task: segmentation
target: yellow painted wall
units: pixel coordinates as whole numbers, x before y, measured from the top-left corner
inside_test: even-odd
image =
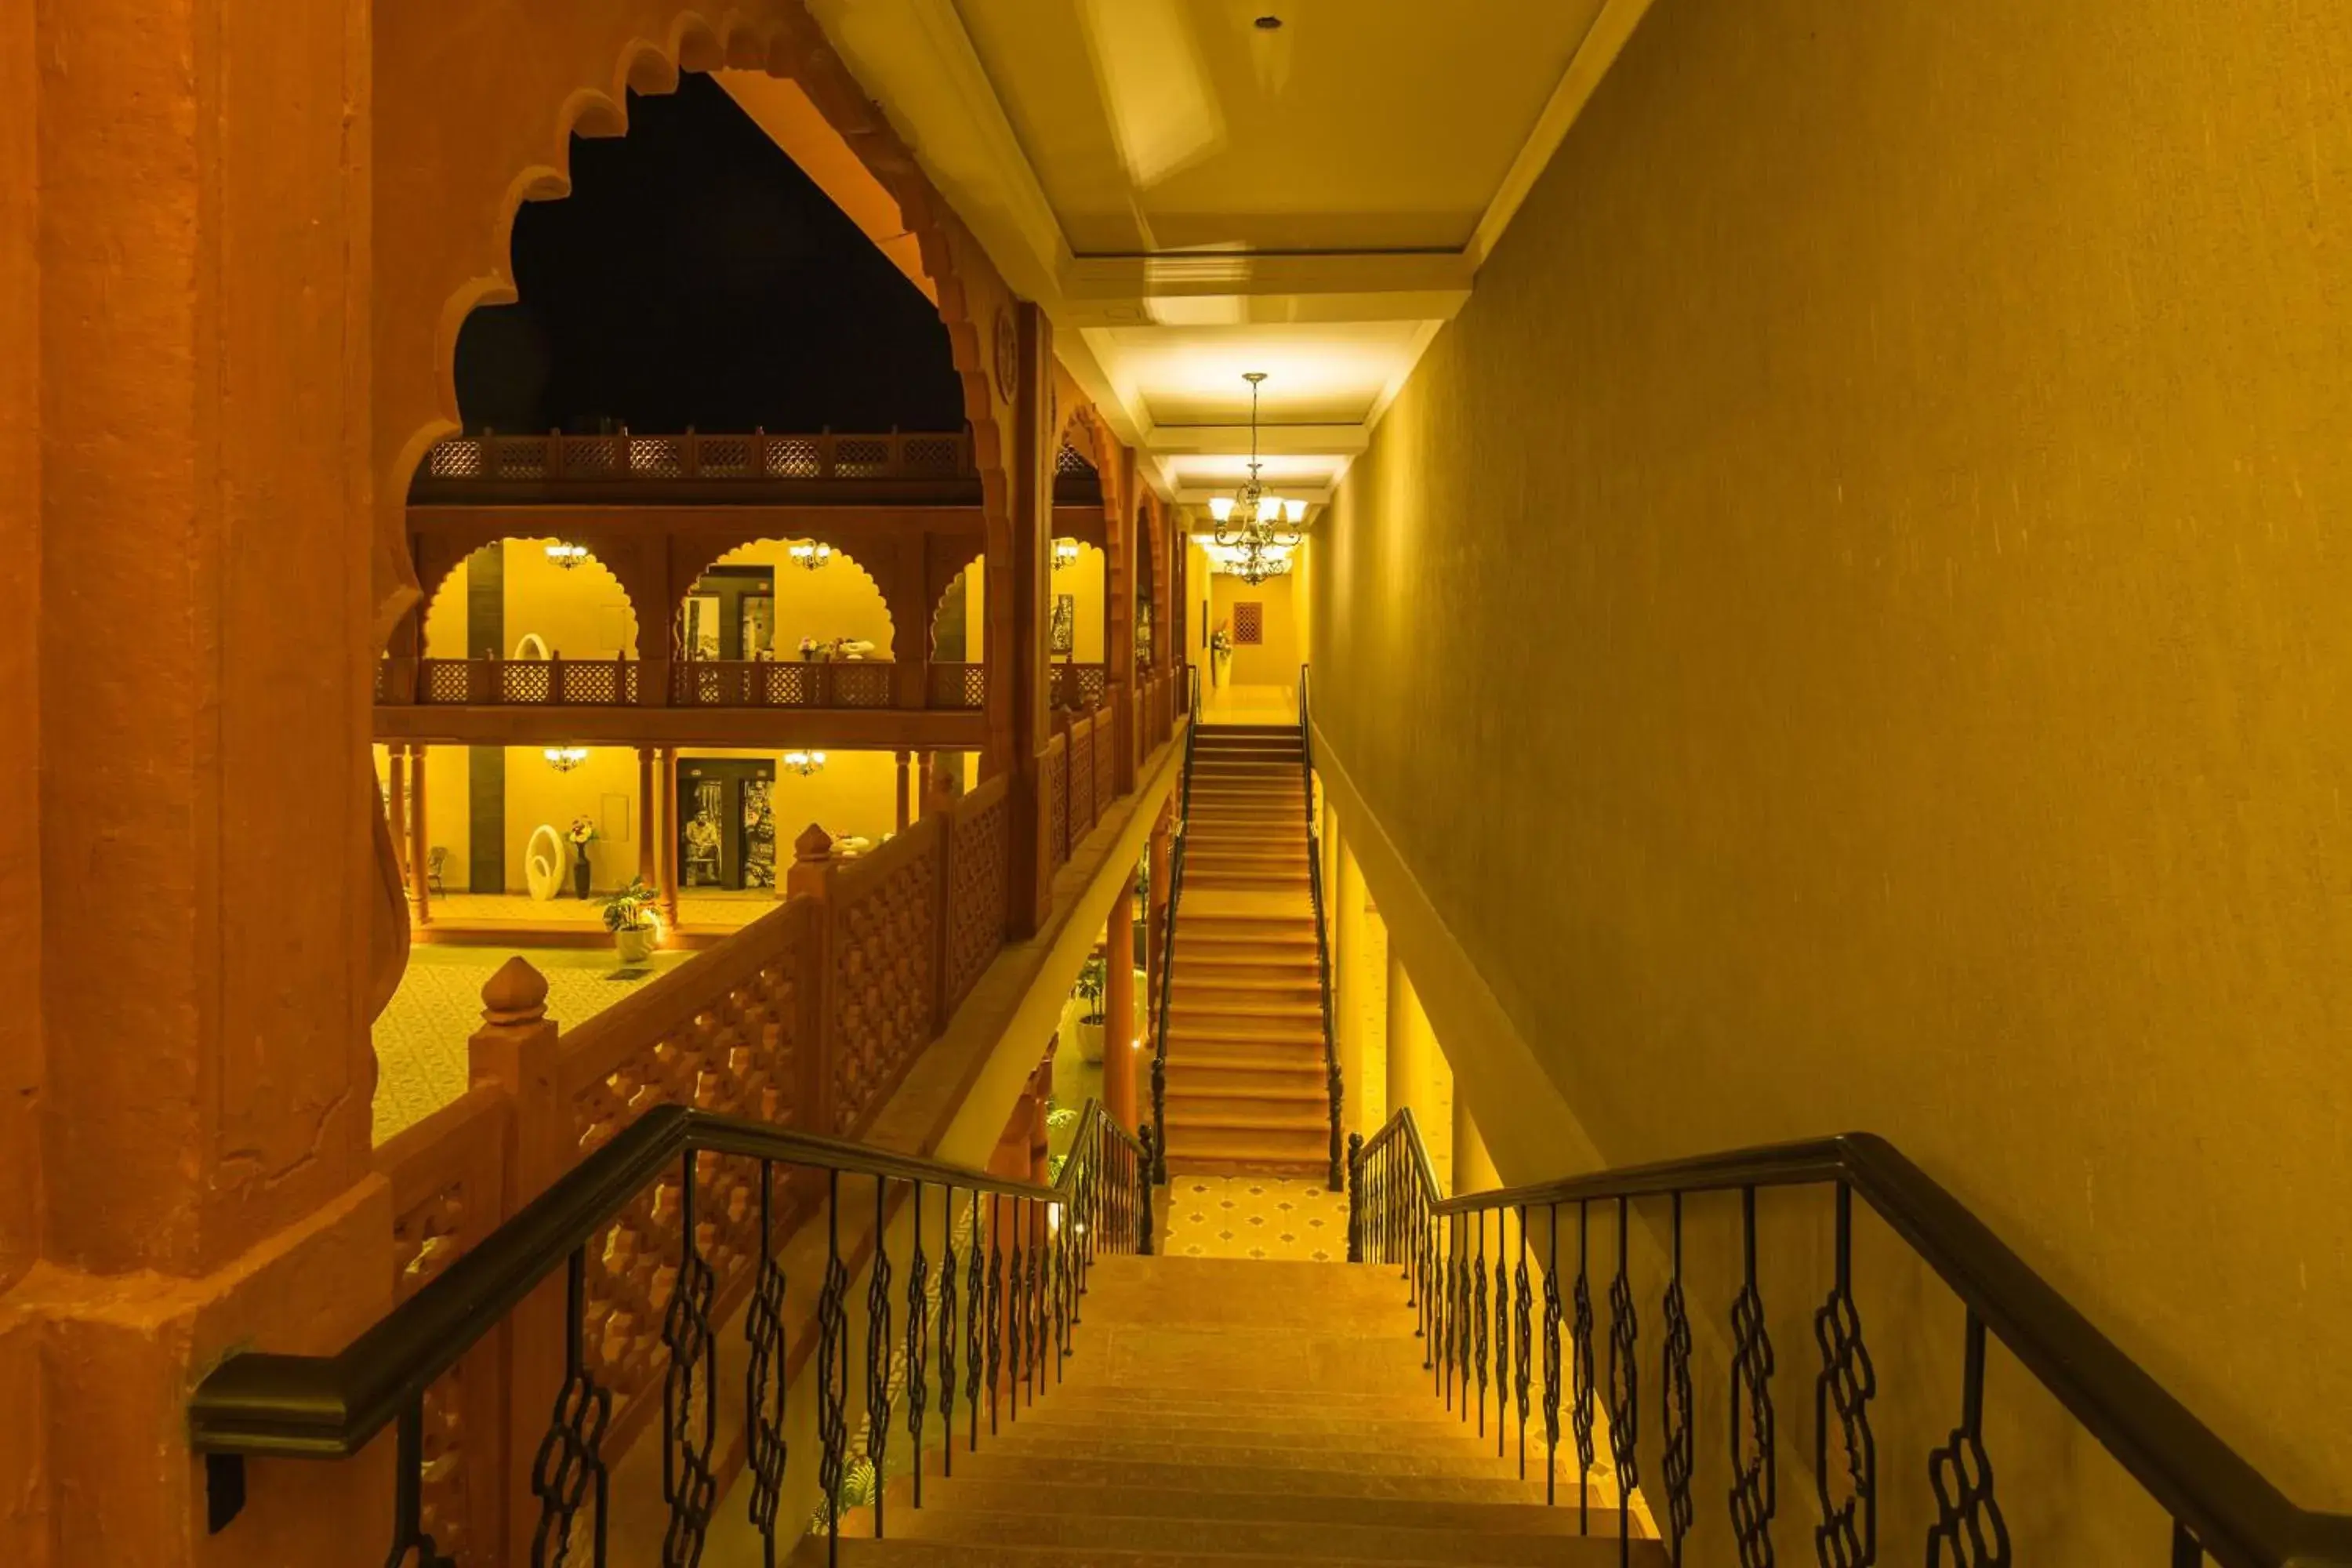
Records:
[[[594,558],[567,570],[546,556],[547,540],[507,540],[499,543],[503,558],[504,644],[497,652],[510,658],[526,634],[536,633],[552,653],[564,658],[605,659],[636,652],[636,616],[616,577]],[[436,592],[425,621],[425,655],[431,658],[472,658],[484,650],[469,648],[466,638],[467,563],[461,561]]]
[[[591,846],[592,889],[600,892],[625,887],[636,874],[639,862],[637,844],[639,770],[635,748],[627,746],[590,747],[587,761],[567,773],[550,767],[540,746],[506,748],[505,785],[506,888],[510,891],[526,891],[530,885],[526,864],[530,837],[544,823],[564,835],[575,816],[588,816],[604,837]],[[437,811],[432,819],[437,827],[446,817]],[[462,812],[464,797],[459,795],[454,809]],[[428,789],[434,784],[428,758]]]
[[[1084,664],[1104,662],[1106,595],[1105,587],[1106,554],[1090,543],[1079,543],[1077,559],[1070,565],[1051,570],[1051,594],[1056,596],[1066,594],[1073,597],[1074,623],[1074,650],[1066,661]]]
[[[1415,886],[1581,1124],[1528,1130],[1461,1084],[1509,1180],[1564,1168],[1585,1139],[1619,1163],[1864,1126],[1893,1137],[2303,1503],[2352,1506],[2351,1252],[2342,1245],[2352,971],[2352,561],[2342,521],[2352,513],[2352,28],[2338,13],[2273,0],[2209,12],[2100,0],[1825,7],[1801,0],[1663,0],[1640,28],[1318,526],[1312,658],[1325,755],[1350,775]],[[1857,1238],[1863,1310],[1885,1394],[1876,1412],[1886,1549],[1922,1539],[1924,1455],[1956,1419],[1960,1312],[1868,1221]],[[1995,1354],[1988,1433],[2024,1559],[2118,1564],[2161,1552],[2163,1521]],[[1781,1355],[1783,1551],[1810,1510],[1811,1310],[1826,1285],[1822,1199],[1768,1197],[1762,1288]],[[1722,1431],[1720,1329],[1735,1253],[1721,1204],[1693,1206],[1694,1300],[1708,1302],[1702,1433]],[[1721,1542],[1721,1442],[1699,1444],[1705,1524]],[[1366,868],[1402,950],[1405,874]]]
[[[1294,583],[1288,575],[1279,576],[1253,586],[1230,574],[1217,574],[1209,578],[1212,627],[1231,626],[1235,603],[1252,599],[1263,604],[1263,642],[1255,647],[1235,644],[1231,667],[1231,682],[1237,687],[1262,686],[1296,687],[1302,652],[1294,604]]]
[[[425,771],[426,841],[427,850],[437,846],[450,850],[445,868],[445,885],[447,891],[465,892],[470,835],[467,786],[469,770],[468,749],[462,746],[442,745],[428,748]],[[379,787],[388,793],[390,783],[388,747],[375,743],[371,750]],[[543,767],[535,752],[530,756]],[[404,842],[401,847],[404,857],[408,847]]]
[[[789,541],[761,541],[736,550],[720,558],[719,565],[766,565],[774,568],[777,649],[779,658],[793,657],[803,636],[825,642],[844,637],[873,642],[871,658],[883,659],[893,658],[893,627],[883,595],[861,564],[837,550],[828,564],[814,571],[795,565],[789,560]]]

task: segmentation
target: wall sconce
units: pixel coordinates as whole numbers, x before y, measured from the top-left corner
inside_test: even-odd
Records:
[[[782,759],[783,766],[803,776],[809,776],[824,769],[827,759],[824,752],[792,751],[784,753]]]
[[[829,563],[833,551],[829,544],[814,542],[803,542],[789,545],[788,555],[793,563],[810,571],[821,569]]]
[[[553,563],[565,570],[571,570],[589,560],[590,552],[584,545],[563,542],[554,542],[545,546],[545,553]]]
[[[543,758],[550,767],[560,773],[568,773],[583,765],[590,755],[588,749],[575,746],[545,748],[542,753]]]
[[[1080,552],[1080,544],[1074,539],[1055,539],[1053,542],[1053,564],[1055,570],[1069,568],[1077,562]]]

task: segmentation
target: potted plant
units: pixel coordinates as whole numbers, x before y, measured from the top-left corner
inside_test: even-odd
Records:
[[[600,836],[591,818],[583,814],[572,819],[566,836],[573,850],[572,874],[575,896],[584,900],[589,897],[592,874],[588,848]]]
[[[616,952],[625,967],[647,963],[661,937],[661,928],[655,909],[656,895],[639,879],[634,879],[626,888],[607,897],[603,907],[604,924],[614,936]]]
[[[1090,1065],[1100,1065],[1104,1059],[1106,1034],[1104,1003],[1107,986],[1108,963],[1104,955],[1098,952],[1089,957],[1081,970],[1073,994],[1082,1008],[1076,1029],[1082,1060]]]

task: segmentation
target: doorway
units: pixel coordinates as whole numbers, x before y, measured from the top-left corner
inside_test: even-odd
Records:
[[[775,763],[762,759],[681,756],[677,761],[678,838],[676,849],[680,889],[741,890],[772,889],[777,884],[777,851],[773,794]]]

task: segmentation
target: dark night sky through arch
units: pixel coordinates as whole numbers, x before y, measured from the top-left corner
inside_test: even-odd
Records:
[[[631,97],[626,137],[572,141],[572,195],[520,208],[512,240],[519,303],[474,311],[459,335],[457,386],[465,426],[516,433],[597,430],[607,420],[648,433],[771,431],[961,430],[962,391],[936,309],[713,80],[688,73],[672,96]]]

